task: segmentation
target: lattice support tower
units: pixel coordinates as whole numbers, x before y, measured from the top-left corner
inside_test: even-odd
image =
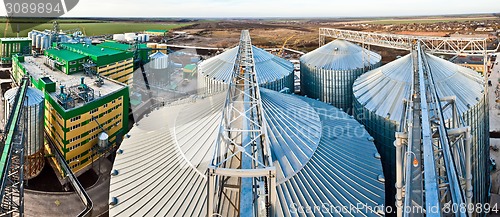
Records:
[[[207,206],[208,216],[273,216],[276,197],[276,169],[271,158],[270,144],[267,136],[266,125],[256,73],[251,41],[248,30],[243,30],[241,36],[236,60],[224,108],[218,136],[212,160],[208,169],[208,187]]]

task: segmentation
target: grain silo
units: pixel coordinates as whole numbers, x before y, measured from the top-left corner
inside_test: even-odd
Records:
[[[171,74],[172,74],[171,68],[169,68],[169,56],[159,51],[156,52],[156,53],[149,55],[150,61],[147,65],[149,69],[148,70],[149,74],[152,78],[152,81],[149,81],[153,84],[162,84],[169,83],[171,78]]]
[[[37,89],[29,87],[26,93],[26,98],[24,102],[24,110],[27,120],[27,127],[26,131],[24,155],[25,155],[24,168],[24,179],[27,180],[36,177],[42,170],[45,164],[44,151],[44,136],[43,132],[44,128],[44,96],[42,92]],[[8,117],[18,91],[18,87],[5,91],[5,117]]]
[[[324,102],[331,104],[352,114],[352,85],[357,78],[366,71],[380,66],[381,62],[381,56],[375,53],[350,42],[342,40],[335,40],[311,52],[304,55],[300,58],[301,84],[301,94],[314,99],[318,99]]]
[[[356,119],[363,123],[368,131],[375,139],[375,143],[382,158],[386,180],[386,186],[387,198],[393,200],[395,192],[395,149],[394,145],[395,133],[399,128],[401,119],[403,115],[403,99],[410,99],[413,79],[413,61],[411,55],[407,55],[388,64],[360,76],[353,85],[354,103],[354,111]],[[456,106],[459,113],[467,125],[471,127],[472,133],[472,166],[473,202],[484,204],[488,197],[489,175],[487,164],[489,156],[489,148],[488,133],[489,129],[487,108],[484,91],[484,78],[475,71],[459,66],[430,54],[426,54],[427,59],[435,84],[438,96],[443,97],[456,96]],[[452,115],[452,110],[443,110],[445,120],[449,120]]]
[[[293,73],[294,67],[292,63],[276,56],[262,49],[252,46],[255,62],[255,66],[260,86],[273,90],[291,92],[294,90],[294,75]],[[216,92],[222,90],[226,87],[231,75],[236,57],[238,52],[238,47],[236,47],[228,50],[219,55],[218,55],[200,63],[199,68],[199,87],[206,87],[208,92]]]
[[[381,163],[371,138],[362,125],[350,116],[336,108],[323,102],[303,97],[280,93],[261,88],[262,107],[264,111],[271,150],[272,158],[277,169],[276,186],[275,216],[297,216],[293,208],[322,207],[335,216],[335,208],[355,206],[361,204],[374,208],[384,205],[384,189]],[[207,216],[207,180],[206,173],[217,138],[226,96],[226,92],[210,96],[156,110],[140,121],[129,133],[129,138],[124,139],[114,162],[110,185],[110,216]],[[378,216],[384,213],[360,209],[359,216]],[[223,216],[234,216],[236,210],[223,206]],[[238,198],[233,198],[234,203],[238,204]]]

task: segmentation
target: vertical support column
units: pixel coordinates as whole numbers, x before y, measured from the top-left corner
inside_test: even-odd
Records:
[[[473,191],[472,182],[471,161],[471,135],[471,131],[470,127],[467,127],[467,129],[465,133],[465,155],[466,161],[465,159],[466,181],[466,204],[468,208],[471,203],[472,203],[472,197]],[[472,210],[468,209],[470,215]]]
[[[396,139],[394,142],[394,144],[396,148],[396,185],[395,183],[396,191],[396,200],[397,216],[400,217],[402,216],[403,208],[403,198],[402,194],[403,182],[403,166],[404,168],[403,159],[403,149],[402,136],[400,132],[396,133]]]
[[[270,183],[268,195],[269,195],[270,208],[269,209],[270,211],[269,216],[276,216],[276,212],[274,204],[275,204],[277,197],[277,193],[276,186],[277,188],[276,179],[276,171],[274,170],[270,172],[269,183]]]
[[[207,177],[207,187],[208,191],[207,198],[207,216],[214,216],[214,204],[215,186],[215,180],[214,171],[212,168],[208,168]]]

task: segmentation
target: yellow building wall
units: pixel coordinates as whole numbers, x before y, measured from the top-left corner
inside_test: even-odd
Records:
[[[119,78],[123,76],[124,76],[128,74],[132,75],[133,73],[133,59],[131,58],[124,61],[114,63],[103,66],[97,68],[97,72],[101,75],[118,81],[126,84],[130,83],[126,83],[128,79]]]
[[[46,101],[46,110],[45,110],[48,126],[45,127],[47,133],[56,143],[61,152],[66,153],[62,150],[64,146],[63,140],[69,141],[65,148],[69,150],[66,154],[66,160],[74,173],[78,173],[78,172],[99,159],[97,156],[92,159],[92,149],[98,142],[98,135],[103,131],[91,117],[98,117],[97,120],[102,126],[108,134],[110,136],[108,141],[114,142],[116,136],[110,137],[123,128],[123,110],[124,100],[122,96],[97,108],[97,111],[91,111],[80,115],[79,119],[75,121],[61,119],[63,118],[58,115],[55,109],[52,109],[51,104]],[[70,130],[67,132],[63,131],[63,126]],[[82,137],[73,141],[70,140],[78,136]],[[87,140],[88,138],[90,141],[82,145],[80,144]],[[84,121],[88,121],[88,123],[82,126]],[[81,136],[81,135],[86,133],[87,131],[89,135]],[[59,137],[58,135],[64,135],[64,138]],[[58,168],[61,175],[63,171]],[[88,159],[85,163],[81,163],[86,159]],[[99,118],[102,113],[104,115]],[[84,152],[88,152],[84,156]],[[72,129],[73,126],[77,126],[76,127]]]

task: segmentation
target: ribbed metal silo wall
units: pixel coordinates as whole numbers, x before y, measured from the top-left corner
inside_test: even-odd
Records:
[[[489,189],[490,183],[488,163],[489,155],[489,129],[487,103],[486,105],[484,97],[475,105],[469,108],[470,109],[461,115],[466,125],[471,127],[472,145],[472,167],[473,203],[478,204],[483,204],[489,202]],[[393,144],[395,140],[395,133],[399,123],[395,123],[368,110],[354,98],[354,115],[357,120],[364,125],[371,136],[374,137],[374,142],[382,158],[382,163],[384,171],[386,191],[386,205],[394,205],[395,201],[391,195],[395,195],[395,149]]]
[[[395,202],[395,196],[396,192],[395,185],[395,149],[394,145],[396,129],[398,129],[398,124],[383,117],[382,117],[367,109],[354,97],[354,118],[364,125],[369,134],[374,138],[374,142],[378,151],[381,156],[382,163],[385,180],[385,190],[386,194],[385,201],[385,206],[394,206]]]
[[[465,122],[471,128],[472,144],[472,171],[473,201],[474,204],[486,204],[489,200],[490,177],[488,164],[489,156],[489,129],[487,104],[485,102],[485,98],[483,98],[475,105],[469,108],[469,110],[462,115]]]
[[[294,75],[295,74],[291,73],[290,74],[280,79],[274,81],[261,84],[260,86],[271,90],[280,91],[284,89],[284,88],[288,88],[290,92],[293,92],[294,88]]]
[[[204,80],[204,86],[205,92],[206,94],[210,94],[217,93],[222,91],[227,90],[228,86],[229,85],[221,81],[217,80],[212,77],[206,77],[202,80]]]
[[[331,104],[336,107],[341,109],[349,114],[353,114],[353,89],[352,89],[354,81],[365,72],[380,66],[381,62],[375,64],[366,69],[360,68],[349,70],[329,70],[312,67],[302,62],[301,63],[301,94],[314,99],[318,99],[324,102]]]

